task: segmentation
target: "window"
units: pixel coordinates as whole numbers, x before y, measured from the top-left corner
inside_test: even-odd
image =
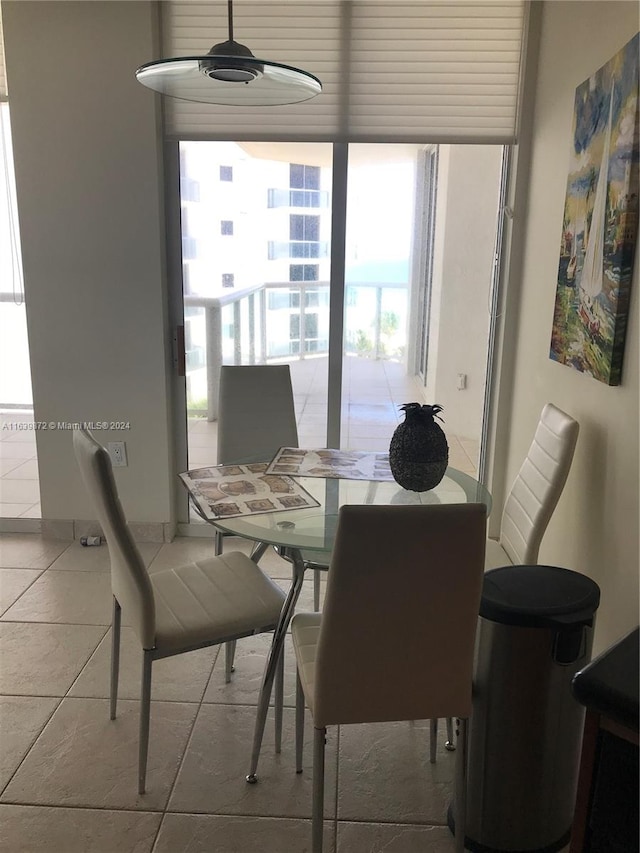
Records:
[[[306,292],[305,297],[305,307],[320,307],[320,292],[316,289],[311,289]],[[313,279],[306,279],[309,280],[317,280],[317,278]]]
[[[224,181],[229,182],[233,181],[233,167],[231,166],[221,165],[219,168],[220,181]]]
[[[270,289],[267,291],[268,297],[268,306],[269,310],[274,310],[295,308],[299,308],[300,304],[300,293],[298,289],[294,290],[276,289]]]
[[[181,197],[182,201],[200,202],[200,182],[188,177],[181,177],[180,182]]]
[[[315,191],[291,190],[289,201],[291,207],[307,207],[316,208],[321,206],[326,207],[327,205],[328,194]]]
[[[327,191],[294,189],[288,190],[283,189],[269,188],[267,192],[267,208],[290,207],[321,208],[328,208],[329,195]]]
[[[288,257],[293,258],[319,258],[320,256],[321,245],[319,242],[305,241],[298,241],[288,243]],[[323,256],[326,256],[326,252],[323,252]]]
[[[318,314],[316,313],[310,314],[305,312],[304,319],[305,338],[318,338]]]
[[[303,165],[299,164],[290,164],[290,187],[298,189],[313,189],[318,190],[320,187],[320,167],[316,166]]]
[[[305,241],[318,241],[320,229],[320,217],[311,215],[299,214],[292,214],[290,217],[290,240]]]
[[[197,242],[195,238],[182,236],[182,256],[183,260],[194,260],[197,256]]]
[[[319,266],[316,264],[291,264],[289,267],[289,280],[293,282],[296,281],[318,281],[319,275]]]
[[[233,236],[234,230],[234,225],[233,221],[229,220],[221,220],[221,235],[226,236]]]
[[[233,273],[222,273],[222,288],[230,288],[234,287],[235,282]]]
[[[300,314],[292,314],[289,319],[290,331],[290,340],[298,340],[300,337]]]

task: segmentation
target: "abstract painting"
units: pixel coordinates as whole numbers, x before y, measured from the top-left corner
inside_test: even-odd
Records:
[[[550,354],[552,359],[610,385],[620,384],[638,225],[639,136],[638,132],[639,78],[638,66],[639,34],[576,90],[569,171],[564,212]]]

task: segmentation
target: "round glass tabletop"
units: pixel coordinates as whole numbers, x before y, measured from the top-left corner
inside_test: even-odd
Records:
[[[302,477],[295,479],[319,502],[320,506],[274,513],[264,513],[226,519],[216,518],[212,523],[221,530],[248,539],[305,551],[331,551],[335,535],[339,508],[345,504],[365,504],[382,505],[409,504],[484,503],[489,515],[491,508],[491,495],[485,487],[471,476],[453,468],[448,468],[442,481],[433,490],[418,493],[405,490],[394,482]]]

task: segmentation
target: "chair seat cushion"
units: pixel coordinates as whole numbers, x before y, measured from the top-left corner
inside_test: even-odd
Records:
[[[512,564],[510,557],[497,540],[487,539],[486,543],[485,558],[485,571],[501,567],[508,566]]]
[[[300,613],[295,615],[291,623],[291,632],[296,658],[298,670],[307,705],[313,714],[313,690],[318,641],[321,622],[321,613]]]
[[[156,629],[155,648],[160,651],[172,652],[200,645],[213,644],[232,638],[274,628],[279,618],[286,594],[244,553],[230,552],[223,555],[150,574],[154,594],[156,613]]]

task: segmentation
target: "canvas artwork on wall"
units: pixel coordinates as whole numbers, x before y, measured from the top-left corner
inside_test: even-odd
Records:
[[[610,385],[620,385],[634,258],[638,229],[638,186],[639,146],[638,123],[638,65],[639,35],[637,35],[608,62],[576,89],[572,144],[564,213],[550,354],[551,358]]]

